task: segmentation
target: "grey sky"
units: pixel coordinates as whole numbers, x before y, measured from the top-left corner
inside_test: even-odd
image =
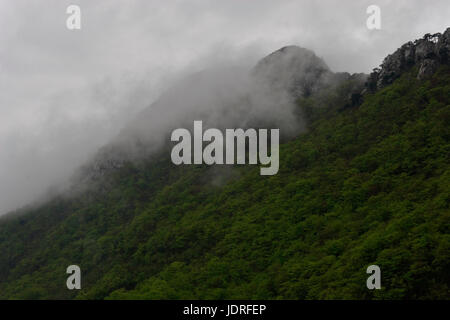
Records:
[[[448,0],[425,1],[411,0],[374,1],[232,0],[191,0],[187,1],[115,0],[0,0],[0,214],[31,201],[48,187],[64,179],[102,145],[106,143],[140,110],[151,103],[166,86],[181,75],[221,62],[245,61],[252,64],[265,55],[285,45],[294,44],[311,49],[324,59],[333,71],[366,72],[379,65],[384,57],[405,42],[420,37],[425,33],[442,32],[449,25],[450,5]],[[82,11],[82,29],[77,31],[66,30],[66,7],[71,4],[79,4]],[[369,31],[366,27],[366,7],[374,3],[381,7],[382,30]]]

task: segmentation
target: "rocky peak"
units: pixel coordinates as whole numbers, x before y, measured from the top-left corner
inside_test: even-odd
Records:
[[[423,79],[429,76],[435,72],[439,65],[449,63],[450,45],[450,27],[443,34],[439,33],[433,34],[427,34],[421,39],[411,42],[406,43],[394,52],[386,57],[380,67],[373,70],[366,84],[367,89],[373,92],[390,84],[404,72],[416,64],[418,67],[417,79]]]
[[[267,81],[270,85],[288,90],[294,96],[307,96],[312,94],[320,89],[328,82],[333,74],[329,69],[325,62],[321,58],[317,57],[313,51],[297,46],[286,46],[272,53],[260,60],[253,70],[253,75],[262,80]]]

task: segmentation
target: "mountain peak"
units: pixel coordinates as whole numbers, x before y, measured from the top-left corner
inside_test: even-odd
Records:
[[[310,62],[317,66],[327,70],[329,69],[325,62],[315,54],[312,50],[302,47],[294,45],[289,45],[281,48],[273,52],[261,60],[259,64],[270,63],[268,62],[280,61],[280,59],[284,59],[283,61],[294,63],[305,63]]]
[[[288,90],[295,97],[304,96],[308,96],[317,91],[329,82],[330,76],[333,75],[326,63],[311,50],[297,46],[291,45],[280,48],[259,61],[253,71],[253,75],[268,82],[272,86],[283,88]]]

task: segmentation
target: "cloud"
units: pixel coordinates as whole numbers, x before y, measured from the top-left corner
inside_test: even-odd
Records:
[[[447,26],[450,7],[446,0],[425,3],[419,0],[403,1],[377,1],[382,11],[382,31],[368,31],[365,26],[366,15],[365,10],[373,1],[312,1],[288,0],[284,1],[198,0],[181,1],[131,0],[46,0],[40,1],[11,0],[0,2],[0,214],[31,201],[48,187],[68,178],[75,169],[117,134],[133,117],[150,104],[176,79],[218,63],[254,63],[263,56],[285,45],[294,44],[314,50],[335,71],[368,72],[379,64],[383,57],[405,42],[419,37],[426,33],[443,31]],[[82,30],[70,31],[65,28],[66,9],[69,4],[78,4],[82,11]]]

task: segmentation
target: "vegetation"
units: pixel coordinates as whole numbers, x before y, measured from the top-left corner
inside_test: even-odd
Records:
[[[159,159],[142,164],[129,164],[115,172],[107,192],[90,192],[70,199],[61,197],[33,209],[26,209],[0,220],[0,298],[15,299],[308,299],[450,299],[450,214],[449,206],[450,184],[450,68],[444,65],[430,80],[416,81],[414,70],[406,73],[391,85],[373,94],[365,94],[361,105],[347,105],[342,97],[348,94],[345,88],[298,101],[299,109],[308,119],[309,131],[280,146],[280,170],[276,176],[259,176],[259,166],[212,167],[204,166],[173,166],[165,152]],[[66,266],[78,264],[82,271],[82,290],[66,290]],[[366,289],[366,268],[373,264],[380,265],[382,290]]]

